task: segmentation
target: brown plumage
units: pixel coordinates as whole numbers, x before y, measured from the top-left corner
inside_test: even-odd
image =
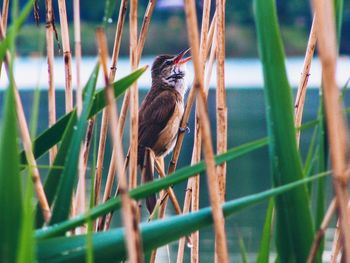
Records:
[[[174,148],[184,110],[184,95],[186,91],[186,85],[184,80],[185,72],[184,63],[190,59],[188,58],[181,60],[183,56],[186,52],[183,52],[176,56],[164,55],[158,56],[152,66],[152,86],[142,103],[139,112],[138,159],[138,164],[143,172],[144,177],[142,182],[148,182],[153,180],[153,167],[144,167],[144,165],[150,165],[153,162],[149,162],[147,157],[146,164],[144,163],[145,151],[147,147],[151,149],[156,157],[164,156],[170,152]],[[152,212],[156,202],[156,197],[154,195],[146,198],[146,206],[150,213]]]

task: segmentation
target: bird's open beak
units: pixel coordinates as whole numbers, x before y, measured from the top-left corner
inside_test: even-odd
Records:
[[[174,62],[174,63],[180,65],[178,64],[183,64],[189,61],[190,59],[191,61],[191,56],[184,58],[183,58],[186,54],[187,53],[189,52],[190,48],[187,49],[181,52],[175,57]]]

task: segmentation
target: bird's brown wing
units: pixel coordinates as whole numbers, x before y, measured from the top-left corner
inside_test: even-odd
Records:
[[[138,160],[138,164],[143,164],[144,154],[144,147],[150,147],[151,149],[157,140],[160,133],[165,127],[173,114],[178,100],[179,99],[177,95],[174,91],[164,90],[157,95],[152,101],[145,101],[146,103],[141,107],[139,115],[139,132],[138,139],[139,147]]]

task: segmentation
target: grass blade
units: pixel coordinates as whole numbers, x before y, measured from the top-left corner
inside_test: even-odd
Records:
[[[270,199],[269,202],[266,214],[265,222],[264,224],[263,231],[258,254],[257,263],[262,263],[269,262],[270,246],[271,238],[272,234],[273,216],[274,207],[274,203],[273,199]]]
[[[34,154],[36,159],[40,157],[45,153],[53,146],[60,142],[64,133],[64,131],[68,123],[71,116],[72,112],[70,112],[62,117],[50,128],[46,130],[40,135],[36,139],[33,143],[35,146]],[[143,74],[147,68],[146,66],[135,71],[129,75],[121,79],[113,84],[115,98],[117,98],[124,93],[131,84]],[[97,91],[93,100],[91,108],[89,115],[89,118],[95,115],[105,107],[106,103],[103,88],[102,90]],[[21,153],[21,163],[25,165],[27,163],[25,157],[23,150]]]
[[[150,223],[144,223],[140,225],[144,251],[147,252],[178,239],[195,231],[213,224],[212,212],[210,207],[206,207],[196,212],[161,220],[157,220]],[[85,262],[86,244],[85,235],[71,237],[61,237],[38,241],[38,258],[39,262]],[[125,236],[124,229],[120,229],[112,230],[107,232],[94,234],[93,240],[94,244],[94,256],[95,262],[111,262],[122,261],[126,259]],[[308,182],[310,182],[324,176],[329,173],[327,173],[310,177],[262,192],[237,199],[226,203],[222,205],[224,216],[227,217],[237,213],[243,209],[257,204],[266,199],[286,192],[301,186]]]
[[[145,184],[134,189],[129,192],[130,197],[134,199],[139,200],[151,194],[159,191],[177,183],[182,182],[194,175],[199,174],[205,170],[205,165],[203,161],[195,165],[186,167],[178,170],[166,178],[155,180],[151,183]],[[112,199],[94,208],[84,215],[76,217],[70,220],[45,229],[46,230],[37,230],[35,235],[39,238],[46,238],[58,235],[63,233],[86,222],[91,219],[95,219],[110,212],[120,208],[121,204],[120,197]],[[226,162],[260,148],[267,144],[267,139],[265,138],[233,148],[225,153],[216,157],[216,164],[220,164]]]
[[[50,170],[44,185],[44,190],[46,194],[49,205],[51,206],[57,193],[57,189],[61,178],[63,168],[70,144],[74,125],[76,124],[77,118],[76,109],[70,116],[70,119],[68,123],[64,132],[62,142],[53,164]],[[43,215],[41,209],[36,208],[36,226],[39,227],[44,224],[44,220]],[[56,167],[62,167],[62,169],[56,169]]]
[[[270,138],[269,150],[273,174],[273,181],[276,186],[292,182],[304,177],[300,157],[296,145],[291,90],[287,78],[285,66],[284,62],[285,58],[278,25],[275,2],[274,0],[255,0],[255,14],[258,37],[259,51],[263,65],[265,93],[267,108],[268,131]],[[277,198],[276,201],[277,237],[277,249],[281,262],[305,262],[312,244],[314,232],[307,189],[303,186]]]
[[[0,201],[0,209],[1,213],[0,220],[0,262],[9,263],[16,261],[20,230],[23,212],[22,209],[22,197],[20,177],[18,153],[17,144],[17,119],[15,109],[14,91],[12,87],[7,89],[5,101],[3,109],[3,118],[0,130]]]
[[[74,126],[74,130],[66,158],[65,165],[57,191],[57,197],[55,201],[51,219],[50,224],[54,224],[62,221],[68,218],[70,210],[73,191],[77,175],[79,155],[80,150],[82,141],[85,135],[86,128],[92,103],[92,100],[96,85],[99,67],[96,66],[88,83],[86,87],[86,94],[84,99],[83,108],[79,119],[76,126]]]
[[[32,201],[34,196],[33,186],[30,173],[28,175],[26,185],[26,190],[24,198],[23,206],[24,206],[23,212],[21,229],[19,245],[16,251],[17,255],[17,263],[21,263],[36,262],[35,246],[34,229],[34,214]]]

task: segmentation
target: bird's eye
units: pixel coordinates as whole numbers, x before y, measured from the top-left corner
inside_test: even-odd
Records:
[[[168,66],[172,64],[172,61],[171,60],[167,60],[165,63],[166,66]]]

